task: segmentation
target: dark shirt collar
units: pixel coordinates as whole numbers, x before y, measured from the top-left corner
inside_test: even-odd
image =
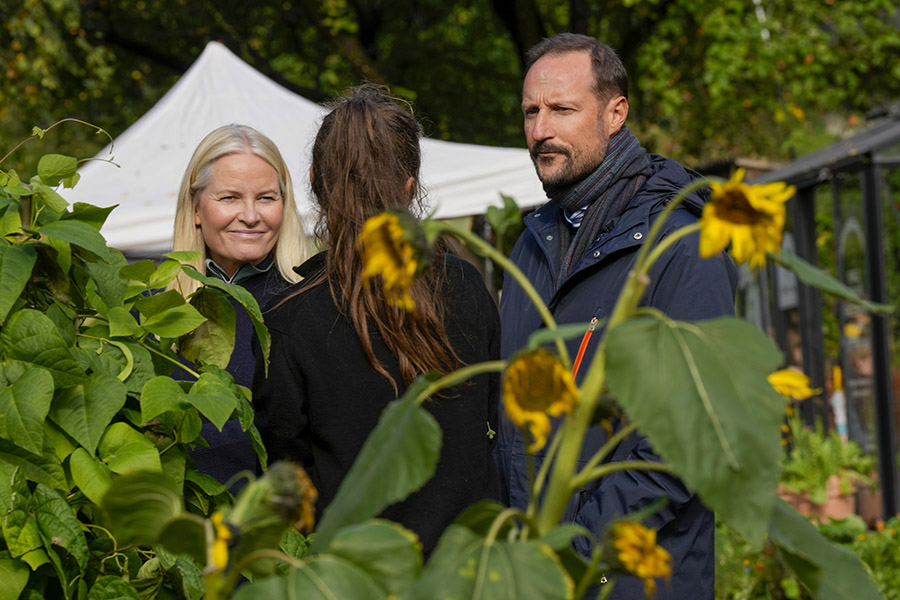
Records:
[[[235,284],[254,276],[268,271],[274,266],[275,262],[272,253],[256,266],[249,263],[245,263],[237,270],[233,276],[229,277],[225,271],[211,258],[206,259],[207,274],[218,278],[227,283]]]

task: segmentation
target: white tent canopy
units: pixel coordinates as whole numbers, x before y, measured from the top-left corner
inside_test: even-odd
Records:
[[[315,212],[308,194],[308,154],[324,109],[266,78],[217,42],[210,42],[200,57],[156,105],[114,141],[113,159],[121,168],[100,161],[88,161],[80,171],[81,181],[64,195],[71,202],[85,202],[99,206],[120,205],[110,215],[102,231],[111,246],[135,254],[163,253],[171,249],[176,198],[180,181],[194,148],[207,133],[219,126],[231,123],[247,124],[266,134],[277,144],[291,170],[298,207],[307,229],[311,229]],[[525,149],[488,147],[423,139],[423,181],[428,191],[428,201],[439,219],[482,214],[489,205],[501,205],[500,193],[511,195],[521,207],[536,206],[546,200]],[[97,158],[110,158],[108,147]]]

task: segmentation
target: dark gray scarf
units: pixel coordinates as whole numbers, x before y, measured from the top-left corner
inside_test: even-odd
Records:
[[[560,247],[567,250],[560,253],[561,261],[557,282],[558,286],[588,251],[597,238],[612,221],[622,213],[630,200],[652,172],[646,152],[627,127],[623,127],[610,141],[605,157],[599,166],[583,180],[568,186],[543,185],[547,196],[564,211],[566,219],[572,224],[572,228],[562,222],[560,229]]]

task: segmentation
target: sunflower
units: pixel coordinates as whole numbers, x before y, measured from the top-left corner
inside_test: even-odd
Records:
[[[742,182],[745,173],[745,169],[738,169],[730,181],[723,183],[711,183],[712,199],[704,207],[701,218],[700,253],[705,258],[716,254],[731,244],[731,254],[738,263],[749,262],[751,267],[757,268],[764,265],[767,251],[776,252],[780,249],[785,218],[785,202],[795,194],[796,188],[780,182],[760,185],[749,185]]]
[[[519,354],[511,362],[506,370],[503,383],[503,401],[506,412],[512,422],[521,427],[528,426],[533,441],[527,449],[532,452],[544,448],[550,429],[550,423],[548,415],[559,416],[572,410],[578,404],[578,391],[570,374],[558,357],[543,349],[538,349]]]
[[[363,264],[362,276],[364,284],[368,284],[373,277],[382,276],[383,290],[388,303],[408,311],[415,311],[415,304],[409,293],[416,275],[420,270],[420,254],[410,240],[411,236],[401,222],[401,216],[395,213],[383,213],[370,218],[364,223],[358,242]]]
[[[820,389],[813,389],[810,385],[810,378],[801,372],[793,369],[782,369],[767,376],[768,381],[777,392],[788,397],[800,400],[809,398],[815,395],[821,391]]]
[[[668,579],[671,575],[671,556],[666,550],[656,544],[656,531],[635,522],[623,521],[614,524],[611,528],[611,544],[614,549],[614,554],[611,563],[640,578],[644,581],[645,596],[651,597],[655,596],[656,588],[655,578],[664,578]]]

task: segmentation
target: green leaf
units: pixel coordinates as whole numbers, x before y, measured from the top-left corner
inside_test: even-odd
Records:
[[[181,339],[179,346],[184,357],[194,363],[214,364],[224,369],[228,366],[234,348],[236,313],[231,303],[218,291],[201,287],[191,298],[191,303],[207,320],[188,335]]]
[[[140,299],[134,305],[144,317],[142,325],[148,331],[165,338],[177,338],[188,333],[195,328],[203,323],[205,319],[195,308],[188,304],[182,295],[174,289]]]
[[[16,245],[6,246],[0,245],[0,325],[4,322],[10,310],[23,291],[31,276],[37,255],[32,245]]]
[[[141,419],[145,423],[165,412],[184,410],[187,406],[186,395],[179,384],[169,376],[157,376],[148,381],[144,386],[141,392]]]
[[[97,451],[102,461],[115,473],[123,474],[135,471],[151,471],[157,473],[161,473],[161,466],[158,452],[154,444],[143,435],[126,423],[116,422],[107,428],[100,440]]]
[[[27,564],[15,559],[0,559],[0,600],[16,600],[21,594],[28,582],[31,571]]]
[[[606,355],[607,385],[627,414],[649,438],[655,450],[721,519],[758,547],[762,544],[775,495],[781,454],[780,429],[785,400],[768,383],[767,376],[781,364],[781,355],[768,338],[749,322],[736,318],[724,318],[694,323],[675,322],[662,316],[629,320],[609,331]]]
[[[589,323],[585,322],[583,323],[567,324],[559,326],[556,330],[544,329],[540,329],[530,335],[525,348],[534,349],[544,346],[553,342],[557,339],[568,340],[583,337],[588,329]]]
[[[58,215],[62,213],[68,208],[69,204],[57,192],[47,185],[41,184],[33,185],[34,192],[34,196],[46,205],[54,214]]]
[[[233,596],[233,600],[252,600],[260,598],[302,598],[306,600],[329,600],[349,598],[356,600],[384,600],[385,594],[364,571],[337,557],[325,555],[313,557],[307,560],[302,567],[291,569],[286,578],[268,578],[256,583],[241,586]]]
[[[200,282],[205,286],[219,289],[225,291],[247,310],[257,336],[262,351],[266,366],[266,374],[268,366],[268,360],[271,344],[271,338],[268,330],[265,326],[260,308],[256,300],[251,293],[239,285],[228,284],[217,278],[202,275],[189,265],[184,265],[183,270],[188,276]]]
[[[859,305],[876,314],[889,314],[897,310],[894,305],[871,302],[863,299],[847,286],[827,273],[786,250],[782,249],[777,255],[773,255],[774,261],[793,272],[800,281],[836,298]]]
[[[77,220],[86,223],[99,232],[109,215],[118,205],[106,207],[98,207],[90,204],[77,202],[73,206],[71,212],[63,213],[62,220]]]
[[[45,438],[53,448],[55,455],[59,461],[63,461],[70,456],[75,449],[81,447],[71,437],[48,419],[44,421],[44,428]]]
[[[223,379],[221,375],[210,372],[204,372],[192,386],[189,393],[184,398],[194,406],[216,426],[220,431],[237,406],[236,388],[228,381]],[[220,372],[227,375],[225,371]]]
[[[12,485],[12,479],[16,468],[12,465],[4,462],[0,462],[0,520],[12,507],[12,496],[13,492]]]
[[[62,337],[53,322],[45,315],[33,309],[22,309],[11,315],[0,333],[0,343],[4,346],[8,357],[43,367],[49,371],[53,378],[56,387],[68,387],[80,383],[85,377],[84,371],[80,368],[70,352],[70,347]]]
[[[108,262],[89,262],[86,266],[96,286],[94,291],[106,307],[123,306],[128,283],[118,275],[119,270],[127,262],[124,256],[118,251],[110,250],[110,257]]]
[[[10,555],[15,558],[23,556],[32,551],[43,548],[43,542],[35,516],[29,511],[27,506],[14,508],[3,518],[3,537]]]
[[[134,280],[146,283],[156,270],[156,264],[151,260],[141,260],[125,265],[119,269],[119,276],[125,279]]]
[[[48,237],[43,240],[45,246],[53,249],[56,254],[55,260],[59,268],[60,280],[57,284],[58,287],[68,290],[70,283],[66,276],[71,268],[72,258],[72,251],[70,243]]]
[[[87,223],[73,220],[60,220],[45,224],[36,230],[41,235],[68,242],[89,251],[104,260],[109,260],[110,254],[105,240],[101,234]]]
[[[428,382],[420,378],[409,387],[403,397],[389,404],[382,413],[378,424],[366,440],[358,456],[319,523],[312,546],[314,550],[326,547],[340,528],[363,521],[376,515],[388,505],[403,499],[426,483],[433,474],[439,457],[441,442],[441,430],[432,416],[416,402],[416,396]]]
[[[140,600],[140,596],[133,586],[120,577],[107,575],[99,577],[91,588],[87,596],[87,600]]]
[[[111,530],[120,546],[131,543],[149,545],[155,543],[167,523],[183,513],[181,496],[171,481],[160,473],[137,472],[114,478],[100,506],[108,518]]]
[[[173,281],[177,275],[181,272],[181,264],[177,261],[169,259],[162,262],[151,275],[147,284],[152,288],[163,288]]]
[[[50,419],[82,445],[89,453],[93,454],[106,428],[120,409],[124,406],[126,399],[125,385],[117,379],[103,373],[92,373],[83,384],[59,391],[49,413]]]
[[[465,599],[476,598],[515,598],[519,600],[570,599],[575,585],[561,567],[559,560],[547,545],[536,542],[509,542],[497,540],[490,544],[467,528],[452,524],[444,533],[423,574],[417,583],[413,596],[419,598]]]
[[[44,535],[53,545],[65,548],[83,570],[86,566],[89,556],[87,542],[79,520],[72,508],[60,492],[45,485],[38,484],[34,493],[34,512],[41,531]]]
[[[73,157],[57,154],[49,154],[41,157],[38,163],[38,175],[45,184],[49,186],[57,186],[63,178],[68,178],[74,175],[77,170],[77,159]]]
[[[37,367],[13,373],[11,369],[0,364],[0,385],[4,385],[0,390],[0,436],[22,447],[27,451],[37,454],[41,452],[44,439],[43,422],[50,409],[54,389],[53,378],[47,370]]]
[[[55,454],[52,444],[46,438],[41,454],[35,454],[0,438],[0,460],[21,469],[27,480],[44,483],[58,489],[66,490],[68,486],[63,468]]]
[[[777,499],[769,526],[770,539],[782,552],[785,559],[805,586],[817,600],[882,600],[883,596],[872,581],[859,557],[847,548],[834,544],[826,538],[804,517],[800,515],[783,500]]]
[[[122,337],[139,336],[143,334],[143,329],[138,323],[130,311],[121,306],[113,306],[108,311],[107,316],[109,320],[110,334],[111,337]]]
[[[421,571],[422,561],[418,539],[414,533],[392,522],[379,520],[373,520],[341,529],[334,538],[328,549],[329,553],[345,559],[367,573],[378,586],[390,594],[399,597],[409,587]]]
[[[197,251],[172,251],[174,252],[165,253],[163,256],[177,261],[181,263],[189,263],[200,260],[202,257],[202,253]]]
[[[157,538],[158,542],[168,550],[176,554],[188,554],[201,565],[206,563],[207,558],[206,525],[205,520],[196,515],[185,513],[170,519],[161,530]]]
[[[69,460],[69,466],[73,481],[92,502],[99,505],[103,498],[112,480],[112,473],[108,467],[100,462],[96,457],[89,453],[83,448],[78,448],[72,454]]]

